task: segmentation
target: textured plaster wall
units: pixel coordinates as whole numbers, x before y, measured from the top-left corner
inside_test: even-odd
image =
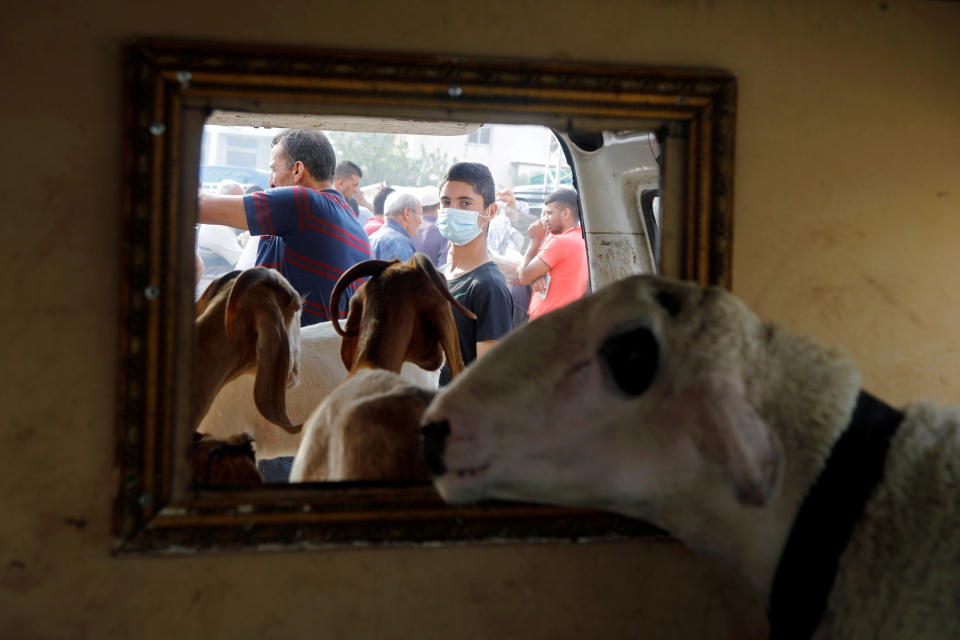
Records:
[[[762,612],[724,571],[667,541],[331,552],[187,558],[111,559],[109,517],[114,481],[113,448],[120,151],[120,42],[143,35],[272,43],[726,68],[739,76],[734,287],[760,314],[849,349],[863,364],[867,387],[898,404],[917,394],[957,401],[960,296],[955,255],[960,225],[960,5],[954,2],[762,2],[645,0],[545,2],[492,0],[474,6],[431,0],[361,3],[340,19],[333,4],[278,1],[61,2],[6,2],[0,34],[2,172],[7,186],[2,203],[5,239],[0,320],[4,459],[0,475],[0,635],[22,638],[372,637],[695,638],[763,637]]]

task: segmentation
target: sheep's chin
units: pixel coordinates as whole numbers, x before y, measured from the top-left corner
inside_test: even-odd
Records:
[[[491,465],[487,463],[476,467],[468,467],[447,470],[442,476],[434,476],[433,480],[436,488],[445,501],[458,504],[476,502],[487,497],[488,475]]]

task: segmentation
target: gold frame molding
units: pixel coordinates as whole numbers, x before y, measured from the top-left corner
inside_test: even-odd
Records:
[[[685,147],[683,162],[666,170],[682,172],[683,278],[730,287],[736,78],[719,71],[357,52],[139,39],[124,46],[124,168],[119,385],[116,448],[117,489],[113,524],[115,553],[189,552],[201,550],[273,549],[525,539],[574,540],[655,534],[657,530],[643,523],[591,511],[502,503],[453,508],[442,503],[429,485],[374,483],[267,486],[258,489],[218,490],[191,487],[185,465],[195,364],[192,293],[192,231],[195,218],[199,135],[204,113],[212,109],[274,113],[279,105],[293,113],[387,115],[480,122],[492,114],[505,120],[563,123],[574,129],[577,118],[646,121],[678,134]]]

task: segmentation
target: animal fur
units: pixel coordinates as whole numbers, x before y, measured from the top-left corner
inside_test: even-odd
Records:
[[[418,253],[406,263],[373,260],[358,264],[340,278],[331,297],[331,308],[335,307],[340,292],[357,277],[372,276],[352,298],[345,331],[334,321],[334,328],[344,336],[341,351],[343,361],[350,371],[349,377],[328,395],[307,420],[304,436],[294,461],[290,482],[384,479],[403,480],[427,479],[429,475],[423,463],[419,441],[419,420],[436,387],[426,388],[403,379],[397,372],[403,360],[412,360],[425,369],[438,369],[446,358],[453,376],[461,373],[463,366],[451,304],[474,316],[450,295],[445,282],[424,254]]]
[[[192,463],[194,471],[194,478],[197,483],[217,485],[258,485],[264,482],[257,469],[252,438],[244,434],[236,435],[226,439],[216,438],[208,435],[196,434],[192,450]]]
[[[398,372],[416,385],[437,388],[439,372],[429,373],[439,368],[446,357],[455,374],[464,368],[450,305],[458,304],[463,312],[473,315],[450,296],[445,283],[424,254],[417,254],[407,262],[373,260],[355,264],[340,277],[331,295],[331,308],[338,308],[340,296],[353,281],[362,277],[370,277],[351,298],[345,329],[337,321],[313,324],[302,329],[300,335],[300,384],[285,393],[285,407],[293,423],[302,424],[329,393],[354,370],[375,367]],[[257,441],[257,459],[296,455],[304,434],[280,430],[263,418],[251,402],[253,383],[249,376],[241,376],[224,386],[213,402],[208,414],[198,427],[198,431],[224,437],[240,432],[247,433]]]
[[[396,373],[379,369],[363,369],[343,382],[320,406],[306,423],[303,441],[292,468],[290,482],[361,480],[428,480],[429,475],[422,458],[419,435],[419,420],[436,390],[411,384]]]
[[[197,302],[195,320],[198,345],[197,387],[194,405],[194,427],[204,418],[214,398],[226,383],[244,373],[255,373],[249,397],[262,416],[289,432],[296,433],[301,429],[290,422],[284,402],[286,386],[296,384],[300,366],[300,328],[301,298],[285,278],[274,269],[256,268],[226,274],[210,284]],[[195,433],[191,454],[195,480],[202,483],[233,484],[256,484],[263,481],[254,464],[254,451],[251,438],[230,433],[218,437],[208,436],[200,437]]]
[[[861,386],[861,375],[848,356],[758,319],[739,299],[724,291],[645,275],[622,280],[514,332],[434,398],[423,417],[424,450],[439,493],[453,504],[495,498],[602,508],[651,521],[695,549],[721,559],[742,575],[763,602],[769,603],[772,581],[797,511],[850,420]],[[883,479],[873,491],[843,553],[816,638],[960,638],[960,411],[925,403],[909,404],[886,458]]]

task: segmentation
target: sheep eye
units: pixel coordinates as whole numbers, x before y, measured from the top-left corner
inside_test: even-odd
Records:
[[[659,360],[659,345],[652,331],[647,326],[634,326],[614,332],[605,339],[600,348],[598,354],[608,381],[620,392],[629,396],[638,396],[645,392],[652,383],[657,373]]]
[[[664,290],[659,290],[656,294],[656,300],[667,312],[672,317],[677,317],[682,309],[683,304],[679,296],[672,292]]]

